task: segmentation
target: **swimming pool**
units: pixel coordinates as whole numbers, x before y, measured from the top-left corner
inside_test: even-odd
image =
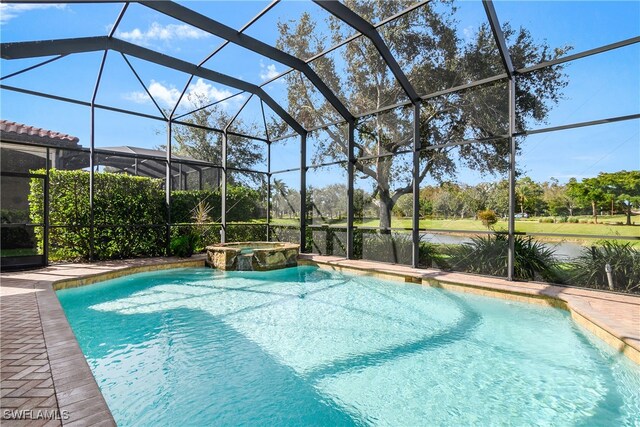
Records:
[[[432,288],[322,270],[308,265],[267,272],[222,272],[205,268],[180,269],[138,274],[83,287],[58,291],[58,297],[118,425],[403,425],[634,425],[640,417],[640,368],[573,323],[566,311]]]

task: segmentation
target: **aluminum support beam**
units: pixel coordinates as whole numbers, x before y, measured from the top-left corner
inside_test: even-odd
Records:
[[[355,163],[356,161],[354,153],[355,141],[355,121],[350,121],[348,124],[348,143],[347,184],[347,252],[346,250],[347,259],[354,259],[354,192],[355,170]]]
[[[18,59],[69,54],[91,52],[109,49],[109,36],[98,36],[96,37],[91,37],[24,42],[12,42],[0,44],[0,51],[2,59]]]
[[[90,231],[89,242],[90,247],[89,252],[89,259],[91,262],[94,258],[95,239],[94,234],[95,229],[94,208],[95,182],[95,109],[95,101],[99,88],[108,52],[109,51],[105,50],[101,62],[91,100],[90,109],[90,163],[89,192],[89,209],[90,211],[89,226]]]
[[[167,120],[167,131],[166,154],[166,163],[165,186],[165,196],[166,218],[165,230],[166,246],[166,252],[167,256],[171,256],[171,247],[170,243],[171,237],[171,202],[172,180],[172,165],[171,161],[172,135],[172,122]]]
[[[515,201],[516,149],[516,139],[515,135],[516,131],[516,124],[515,70],[509,50],[493,4],[492,0],[483,0],[483,4],[492,32],[500,54],[502,62],[509,79],[508,84],[509,108],[509,207],[508,230],[508,245],[507,276],[508,280],[514,280],[515,250]]]
[[[44,181],[44,216],[43,249],[44,265],[49,266],[49,250],[50,212],[50,200],[49,193],[50,185],[49,185],[51,162],[51,150],[47,146],[46,151],[45,176]]]
[[[223,131],[222,138],[222,167],[221,172],[222,172],[221,195],[221,234],[220,239],[221,243],[226,243],[227,233],[226,234],[227,224],[227,179],[228,181],[227,172],[227,154],[228,140],[227,133]]]
[[[640,35],[632,38],[627,39],[614,43],[602,46],[574,54],[551,60],[542,62],[528,67],[521,68],[515,71],[519,74],[528,73],[540,69],[573,61],[617,49],[635,44],[640,42]]]
[[[354,34],[324,50],[314,55],[309,58],[305,59],[305,63],[310,63],[340,48],[363,35],[359,32],[354,33]],[[374,24],[374,28],[378,28],[413,11],[429,3],[432,0],[425,0],[418,2],[411,5],[407,8]],[[267,80],[260,85],[264,86],[293,71],[294,69],[290,68]]]
[[[495,40],[498,47],[503,65],[509,77],[512,78],[514,74],[515,70],[508,47],[493,4],[492,0],[483,0],[483,5]]]
[[[300,135],[300,212],[300,253],[306,253],[306,229],[307,215],[306,192],[306,172],[307,174],[306,156],[307,134],[305,133]]]
[[[289,54],[271,46],[259,40],[249,36],[197,12],[173,2],[167,1],[140,1],[140,3],[152,9],[235,44],[295,69],[303,73],[345,120],[350,120],[354,118],[345,106],[306,62]]]
[[[304,132],[304,128],[270,96],[261,88],[239,79],[205,68],[165,55],[156,52],[118,39],[111,40],[111,48],[138,58],[206,79],[212,81],[252,93],[263,99],[266,104],[298,133]]]
[[[112,50],[169,68],[252,93],[259,97],[294,130],[299,133],[305,132],[304,128],[287,112],[260,87],[236,78],[166,55],[154,51],[119,39],[103,37],[94,37],[28,42],[4,43],[0,44],[0,54],[3,59],[16,59],[77,53],[105,50]]]
[[[60,55],[53,58],[44,61],[34,65],[30,66],[18,71],[2,77],[1,76],[0,81],[3,80],[16,76],[29,71],[40,67],[46,65],[50,63],[58,60],[66,56],[67,55]]]
[[[261,17],[274,7],[281,0],[274,0],[274,1],[253,18],[239,30],[242,33],[258,20]],[[179,97],[170,114],[170,118],[174,118],[175,113],[192,81],[194,76],[191,75],[184,87]],[[204,64],[214,56],[222,49],[230,43],[225,41],[203,60],[198,64],[198,68],[202,67]],[[208,108],[220,101],[217,101],[200,108],[201,109]],[[182,116],[191,114],[192,113],[187,113]]]
[[[122,52],[120,54],[136,78],[145,91],[147,95],[161,115],[163,117],[167,118],[165,113],[152,95],[142,79],[137,72],[126,56]]]
[[[416,103],[420,98],[418,94],[411,84],[388,47],[374,26],[339,1],[334,0],[326,1],[314,0],[315,3],[348,25],[368,38],[374,45],[410,100]]]
[[[515,80],[513,76],[509,81],[508,91],[509,101],[509,177],[509,204],[508,227],[508,244],[507,279],[511,281],[514,280],[515,251],[515,216],[516,202],[515,191],[516,179],[516,148],[515,125]]]
[[[419,179],[420,173],[420,155],[421,151],[420,128],[420,122],[421,104],[417,102],[414,106],[414,117],[413,154],[413,206],[412,229],[412,241],[413,245],[412,260],[412,268],[418,268],[419,264],[420,235],[419,231],[420,207],[420,183]]]
[[[267,144],[267,206],[266,218],[267,224],[267,231],[266,240],[271,242],[270,235],[271,211],[271,192],[272,188],[271,183],[272,178],[271,173],[271,144],[269,141]]]
[[[126,2],[123,6],[116,19],[113,26],[112,26],[110,32],[109,30],[108,38],[113,38],[128,8],[130,2]]]
[[[7,90],[28,95],[40,97],[82,106],[88,107],[92,106],[90,102],[78,100],[40,92],[28,90],[12,86],[0,84],[0,89]],[[141,117],[159,121],[166,121],[165,117],[159,117],[118,108],[106,106],[101,104],[94,104],[94,108],[110,111]]]

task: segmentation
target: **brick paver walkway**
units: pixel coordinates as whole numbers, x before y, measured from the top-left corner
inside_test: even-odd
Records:
[[[38,309],[37,291],[31,284],[11,287],[0,287],[0,389],[0,406],[2,410],[3,426],[8,418],[36,418],[35,422],[24,420],[14,424],[59,426],[62,415],[58,411],[58,406],[54,391],[51,370]]]

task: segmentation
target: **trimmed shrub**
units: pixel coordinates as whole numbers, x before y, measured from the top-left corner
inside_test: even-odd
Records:
[[[476,214],[478,218],[487,229],[492,229],[494,225],[498,222],[498,217],[496,213],[490,209],[480,211]]]
[[[614,241],[601,241],[595,249],[584,248],[579,257],[571,264],[569,272],[570,284],[599,289],[609,289],[605,268],[606,264],[610,264],[612,271],[614,290],[640,293],[640,249],[636,248],[629,243]]]
[[[257,223],[255,224],[227,224],[226,239],[229,242],[266,241],[267,234],[267,223]]]
[[[35,246],[34,232],[32,227],[2,227],[0,231],[0,245],[3,250],[14,249],[34,248]],[[0,222],[4,224],[29,223],[29,212],[22,210],[0,209]]]
[[[554,218],[550,217],[545,217],[547,218],[539,218],[538,222],[541,223],[555,223]]]
[[[180,257],[191,257],[193,254],[198,240],[198,236],[192,230],[189,230],[171,238],[170,246],[171,254]]]
[[[95,226],[94,241],[94,258],[102,260],[146,256],[155,256],[164,254],[166,245],[166,235],[164,226],[153,226],[165,222],[166,213],[162,180],[111,173],[96,173],[94,179],[94,222]],[[89,258],[90,246],[89,172],[80,170],[71,171],[51,169],[49,176],[49,220],[52,225],[49,234],[49,256],[51,260],[76,260]],[[31,185],[31,190],[29,196],[31,222],[43,222],[44,202],[43,186],[39,180],[33,179]],[[41,243],[43,230],[36,229],[37,239]],[[44,169],[35,173],[45,173]]]
[[[238,186],[228,186],[227,191],[227,222],[241,222],[254,220],[261,217],[266,218],[266,216],[259,205],[261,198],[259,191],[248,187]]]

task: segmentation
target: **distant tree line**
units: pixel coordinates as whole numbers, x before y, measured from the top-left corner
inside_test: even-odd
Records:
[[[634,209],[640,209],[640,171],[623,171],[611,173],[601,173],[596,177],[579,180],[572,178],[564,185],[554,178],[540,183],[526,176],[516,180],[516,213],[520,216],[563,216],[592,215],[597,224],[599,214],[617,215],[623,213],[626,217],[626,224],[631,226],[631,219]],[[421,187],[419,213],[421,218],[466,219],[476,219],[479,211],[491,210],[501,217],[507,217],[509,208],[509,188],[507,179],[490,182],[483,182],[473,185],[449,182]],[[346,219],[347,195],[347,184],[333,184],[323,187],[308,187],[307,192],[307,208],[308,216],[324,222],[340,221]],[[272,188],[272,214],[274,218],[293,218],[299,216],[300,202],[300,192],[275,179]],[[356,188],[354,196],[355,218],[377,218],[379,202],[372,192]],[[406,194],[399,198],[392,212],[397,217],[411,217],[413,208],[412,194]]]

